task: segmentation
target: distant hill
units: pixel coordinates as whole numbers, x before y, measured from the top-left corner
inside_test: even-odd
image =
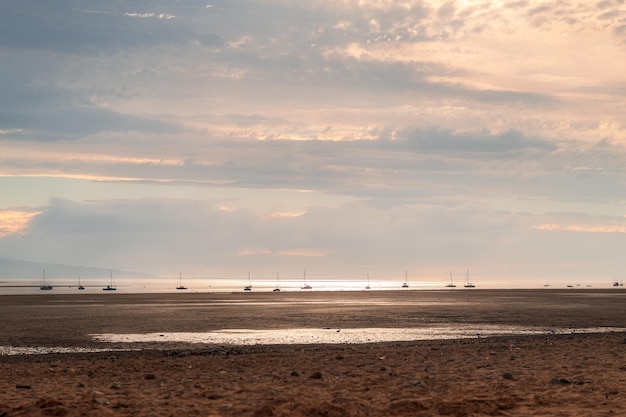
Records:
[[[0,258],[0,281],[33,280],[37,280],[41,279],[44,268],[46,271],[46,277],[53,279],[77,279],[79,276],[86,279],[91,279],[108,278],[109,274],[109,269],[103,268],[66,265],[15,260]],[[141,279],[154,278],[153,275],[128,271],[122,271],[113,269],[113,275],[117,278],[136,278]]]

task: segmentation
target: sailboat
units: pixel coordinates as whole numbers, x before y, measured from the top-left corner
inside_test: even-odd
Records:
[[[183,286],[182,283],[182,273],[179,273],[179,278],[178,283],[176,287],[177,290],[186,290],[187,288],[187,286]]]
[[[79,274],[78,281],[78,290],[84,290],[85,288],[85,287],[81,285],[80,276]]]
[[[367,290],[371,289],[370,288],[370,278],[368,273],[367,275],[367,286],[364,288]]]
[[[409,286],[407,278],[407,271],[405,271],[405,281],[402,285],[402,288],[409,288]]]
[[[301,288],[301,289],[305,290],[309,290],[313,287],[306,283],[306,268],[304,271],[303,282],[303,284]]]
[[[277,286],[271,291],[275,292],[279,292],[282,290],[279,287],[279,275],[277,272]]]
[[[44,268],[43,273],[42,280],[39,288],[41,289],[39,290],[52,290],[53,288],[53,286],[45,283],[45,270]]]
[[[450,283],[445,286],[448,288],[455,288],[456,286],[453,282],[452,273],[450,270]]]
[[[252,291],[251,279],[250,278],[250,274],[248,271],[248,285],[244,286],[243,290],[246,291]]]
[[[464,285],[465,288],[475,288],[475,285],[469,281],[469,270],[467,270],[466,279],[466,283]]]
[[[102,289],[102,290],[107,291],[115,291],[116,289],[117,288],[113,286],[112,273],[110,268],[110,284],[103,288]]]

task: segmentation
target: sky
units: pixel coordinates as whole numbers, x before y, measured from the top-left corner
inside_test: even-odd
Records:
[[[131,1],[57,0],[4,0],[0,8],[0,258],[137,271],[163,276],[211,276],[238,279],[244,277],[301,276],[305,268],[310,279],[386,279],[447,280],[450,272],[461,281],[469,268],[476,284],[525,285],[552,282],[608,284],[626,275],[626,6],[625,0],[579,1],[393,0],[141,0]]]

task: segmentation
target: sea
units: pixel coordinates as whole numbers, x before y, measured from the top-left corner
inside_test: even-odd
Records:
[[[114,279],[112,283],[104,279],[81,279],[80,284],[84,289],[78,290],[79,281],[61,278],[47,279],[45,283],[51,286],[52,290],[40,290],[41,280],[14,279],[0,279],[0,295],[21,294],[43,294],[58,293],[65,294],[102,292],[103,288],[111,284],[116,289],[107,293],[175,293],[179,292],[202,293],[227,293],[243,291],[245,286],[250,286],[252,291],[270,292],[278,289],[282,292],[305,291],[387,291],[402,290],[406,291],[425,290],[458,290],[503,289],[545,289],[560,288],[567,289],[612,288],[614,283],[606,279],[582,283],[570,282],[562,280],[546,281],[508,281],[504,279],[486,279],[471,282],[475,287],[465,288],[465,282],[456,282],[454,287],[448,287],[450,281],[418,280],[407,281],[390,279],[365,281],[360,280],[314,279],[303,282],[301,278],[279,278],[264,278],[251,280],[227,278],[182,278],[162,278],[157,277],[149,279],[135,278]]]

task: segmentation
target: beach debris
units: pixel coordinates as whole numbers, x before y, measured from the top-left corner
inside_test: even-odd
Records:
[[[47,415],[58,416],[63,416],[67,415],[69,411],[64,405],[64,404],[54,399],[44,398],[37,401],[37,406],[42,410],[43,414]]]
[[[570,380],[566,378],[559,378],[553,377],[550,382],[551,384],[574,385],[581,385],[590,384],[593,382],[586,380]]]
[[[92,399],[93,403],[94,403],[102,405],[109,405],[109,402],[104,393],[99,391],[92,391]]]

